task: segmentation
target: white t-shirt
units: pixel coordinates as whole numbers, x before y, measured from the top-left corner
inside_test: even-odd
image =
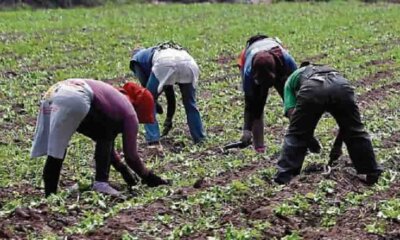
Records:
[[[179,50],[172,48],[157,50],[153,56],[153,64],[152,71],[156,77],[159,81],[158,92],[161,92],[165,84],[166,85],[172,85],[176,83],[193,83],[194,88],[195,87],[199,77],[199,68],[194,59],[189,55],[187,51],[183,50]]]

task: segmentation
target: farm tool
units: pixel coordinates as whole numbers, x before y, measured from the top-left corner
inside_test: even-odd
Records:
[[[327,164],[323,167],[324,173],[323,171],[322,175],[330,175],[332,168],[336,161],[342,154],[341,145],[340,147],[335,144],[334,145],[329,155],[330,160],[329,160],[328,164]]]
[[[321,174],[325,175],[329,175],[331,173],[331,169],[334,164],[339,157],[343,154],[342,149],[343,141],[342,136],[339,131],[339,133],[336,138],[332,148],[329,155],[329,159],[330,159],[327,165],[324,166],[324,172]]]
[[[242,149],[247,147],[247,146],[251,145],[251,142],[247,142],[240,141],[236,142],[230,143],[224,146],[223,149],[225,151],[230,150],[228,149],[238,148]]]

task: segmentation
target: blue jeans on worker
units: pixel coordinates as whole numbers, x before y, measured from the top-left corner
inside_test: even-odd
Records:
[[[290,71],[290,72],[294,72],[297,68],[297,66],[294,59],[293,58],[286,50],[284,51],[283,52],[283,56],[284,60]]]
[[[134,64],[133,69],[134,67],[134,72],[133,70],[134,76],[136,76],[143,87],[146,87],[148,80],[145,73],[142,69],[138,64]]]
[[[201,142],[205,137],[203,126],[200,114],[197,107],[195,97],[195,89],[192,83],[188,83],[186,84],[178,84],[182,95],[182,99],[186,114],[187,118],[187,122],[192,138],[195,143]],[[146,142],[150,143],[159,141],[160,137],[160,130],[157,119],[155,116],[155,122],[152,124],[145,124],[146,138]],[[155,100],[157,99],[158,95],[157,89],[159,84],[158,80],[152,72],[146,87],[152,94]],[[154,113],[156,117],[156,112],[154,108]]]

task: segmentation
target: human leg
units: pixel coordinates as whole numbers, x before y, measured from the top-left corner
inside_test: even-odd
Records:
[[[187,121],[192,138],[195,143],[201,142],[205,137],[203,126],[201,119],[201,117],[196,104],[195,95],[195,88],[194,88],[192,83],[189,83],[185,84],[179,84],[180,89],[182,96],[183,105],[184,105],[187,118]]]
[[[164,91],[166,96],[167,102],[167,111],[166,118],[164,123],[164,127],[162,135],[164,136],[168,134],[168,133],[172,128],[173,125],[172,124],[173,117],[175,113],[176,107],[176,100],[175,93],[173,87],[173,85],[167,85],[165,86],[164,87]]]
[[[323,105],[318,104],[305,100],[299,99],[294,112],[291,118],[289,127],[284,139],[283,148],[278,163],[278,172],[274,179],[276,183],[283,184],[288,183],[293,177],[299,174],[304,160],[309,142],[313,135],[316,126],[324,110]]]
[[[160,131],[157,119],[156,118],[156,109],[154,109],[155,122],[151,124],[145,124],[144,129],[145,127],[146,134],[145,138],[146,138],[147,143],[155,143],[159,141],[160,137]],[[152,72],[146,87],[152,94],[155,101],[155,103],[158,97],[158,94],[157,90],[159,82],[158,80]]]
[[[347,147],[351,159],[358,174],[378,175],[382,172],[382,168],[377,164],[371,141],[368,133],[366,132],[360,116],[359,110],[354,100],[352,90],[349,90],[348,97],[344,100],[332,106],[330,112],[337,122],[340,128],[340,133]],[[377,177],[375,181],[377,181]]]
[[[94,156],[96,165],[95,181],[104,182],[108,182],[111,160],[110,155],[111,157],[113,142],[111,141],[106,141],[98,140],[96,143]]]
[[[109,182],[109,175],[111,160],[111,156],[113,148],[113,140],[99,140],[96,142],[95,153],[95,160],[96,166],[95,181],[93,185],[93,190],[114,196],[118,196],[121,194],[109,185],[108,180]]]
[[[43,177],[45,189],[45,196],[47,197],[52,194],[55,194],[57,191],[57,189],[60,177],[61,170],[64,158],[60,159],[52,157],[53,156],[48,156],[43,170]],[[65,153],[64,156],[65,158]]]

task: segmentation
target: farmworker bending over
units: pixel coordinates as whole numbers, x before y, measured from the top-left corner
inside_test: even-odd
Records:
[[[205,137],[203,126],[200,114],[196,105],[195,95],[196,91],[195,87],[199,76],[199,68],[195,61],[188,53],[185,49],[171,42],[167,42],[150,48],[141,48],[135,50],[132,59],[136,75],[143,75],[142,78],[148,77],[146,88],[151,92],[156,102],[159,95],[165,88],[172,87],[176,83],[178,84],[181,92],[187,118],[187,121],[192,138],[195,143],[201,142]],[[157,120],[152,124],[145,124],[146,135],[146,139],[149,145],[155,144],[159,144],[160,136],[160,132]]]
[[[151,74],[152,62],[152,58],[154,54],[155,47],[147,49],[149,50],[144,51],[139,55],[135,54],[142,50],[139,48],[134,50],[130,62],[130,69],[138,79],[142,86],[146,87]],[[173,85],[165,85],[163,89],[166,97],[167,103],[167,110],[166,117],[164,123],[164,127],[162,132],[162,136],[166,136],[172,128],[173,124],[172,120],[176,109],[176,100]],[[156,112],[162,115],[163,111],[162,106],[156,100]]]
[[[257,35],[250,38],[247,42],[246,47],[241,53],[238,64],[241,74],[244,93],[245,97],[244,124],[241,140],[242,147],[250,146],[252,138],[254,147],[257,152],[265,152],[264,139],[264,132],[263,113],[269,90],[273,85],[283,99],[283,90],[286,79],[291,73],[297,69],[295,61],[285,48],[281,44],[280,40],[276,38],[271,38],[264,35]]]
[[[363,123],[361,122],[359,110],[355,102],[353,89],[345,78],[338,71],[327,66],[305,63],[289,77],[285,85],[284,92],[284,105],[285,115],[290,118],[290,124],[284,139],[283,147],[280,158],[278,162],[278,171],[274,181],[282,185],[288,183],[292,178],[300,173],[305,156],[307,147],[307,142],[312,136],[318,122],[324,112],[328,112],[334,117],[340,128],[340,136],[346,144],[351,159],[358,174],[366,174],[366,180],[367,184],[371,185],[377,182],[382,171],[381,167],[377,164],[369,135],[364,129]]]
[[[137,152],[137,143],[138,123],[150,123],[154,121],[153,109],[154,101],[150,93],[145,89],[132,83],[127,83],[121,91],[104,82],[88,79],[69,79],[55,84],[45,93],[41,103],[31,154],[32,158],[47,155],[47,160],[44,167],[43,174],[46,196],[56,193],[63,161],[65,157],[68,144],[75,130],[89,137],[96,142],[95,150],[96,174],[93,190],[112,195],[120,194],[108,184],[110,162],[118,172],[120,172],[128,185],[136,185],[136,179],[129,169],[131,169],[142,178],[143,182],[150,186],[157,186],[168,182],[157,176],[144,165]],[[115,137],[122,132],[124,157],[129,168],[123,163],[114,148]]]

